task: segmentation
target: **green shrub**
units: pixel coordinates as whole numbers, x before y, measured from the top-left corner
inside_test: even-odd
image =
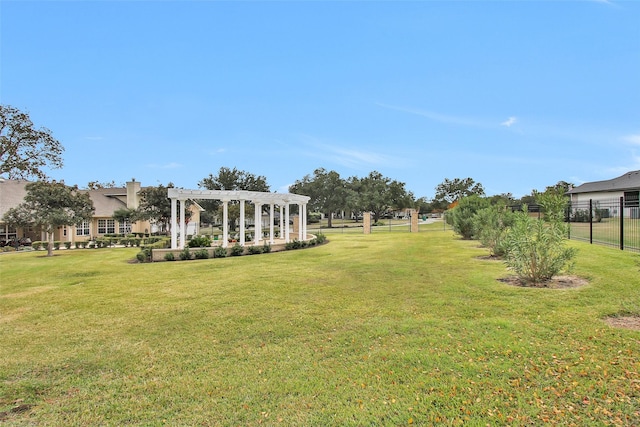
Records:
[[[255,254],[260,254],[263,252],[262,247],[258,246],[251,246],[249,247],[248,248],[248,254],[252,255]]]
[[[164,241],[162,240],[169,239],[165,236],[152,236],[144,239],[144,244],[146,245],[150,245],[155,243],[159,241]]]
[[[201,247],[210,247],[211,245],[211,239],[207,236],[196,236],[189,240],[188,246],[192,248]]]
[[[476,195],[472,195],[461,199],[456,207],[452,209],[450,213],[452,224],[452,229],[464,239],[473,239],[475,234],[474,223],[474,217],[477,212],[489,206],[489,200]]]
[[[517,214],[515,222],[506,235],[506,255],[505,262],[521,279],[531,284],[542,285],[547,281],[564,270],[570,270],[577,251],[575,248],[564,247],[567,233],[565,224],[558,221],[545,221],[533,218],[525,211]]]
[[[318,232],[316,236],[316,240],[317,244],[321,244],[326,242],[326,235],[320,232]]]
[[[205,248],[203,248],[195,252],[194,257],[195,255],[195,259],[208,259],[209,257],[209,253],[207,249]]]
[[[192,255],[188,247],[186,247],[180,252],[179,257],[182,260],[188,260],[192,259]]]
[[[223,258],[227,256],[227,249],[221,246],[217,246],[214,250],[214,257],[217,258]]]
[[[59,241],[54,241],[54,250],[59,250],[60,248],[61,242]]]
[[[43,246],[43,242],[41,241],[36,241],[32,242],[32,248],[35,250],[40,250]]]
[[[308,224],[315,223],[319,223],[321,219],[321,213],[316,212],[312,212],[307,214],[307,222]]]
[[[244,247],[242,246],[238,243],[236,243],[231,249],[231,255],[234,256],[240,256],[244,254]]]
[[[512,226],[515,220],[515,214],[510,209],[503,206],[491,206],[480,210],[474,215],[473,220],[474,237],[477,237],[481,244],[489,249],[491,255],[501,257],[505,255],[506,251],[506,247],[505,240],[508,228]]]
[[[164,256],[165,261],[173,261],[175,260],[175,256],[174,256],[173,252],[169,252],[164,255]]]
[[[65,248],[67,249],[71,249],[72,242],[66,241],[64,243]]]
[[[293,250],[301,248],[302,246],[301,242],[297,239],[294,239],[294,240],[285,244],[285,249],[288,250]]]
[[[262,249],[262,253],[270,253],[272,248],[271,249],[271,245],[265,242],[263,245]]]
[[[78,249],[82,247],[82,245],[80,241],[76,241],[75,244],[75,248]]]

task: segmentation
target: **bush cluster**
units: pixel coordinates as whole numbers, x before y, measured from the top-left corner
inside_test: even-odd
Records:
[[[193,236],[189,242],[188,241],[188,246],[192,248],[203,247],[210,247],[211,245],[211,239],[207,236]]]
[[[189,245],[179,252],[177,259],[183,260],[217,258],[223,258],[229,256],[236,256],[270,253],[272,249],[270,244],[265,242],[262,246],[251,246],[245,247],[237,243],[229,248],[218,246],[214,246],[212,255],[207,247],[193,246]],[[143,262],[147,262],[151,260],[152,250],[159,248],[167,248],[171,242],[168,238],[149,245],[143,246],[141,251],[137,256],[138,261]],[[309,241],[300,241],[296,239],[285,246],[287,250],[303,248],[320,244],[326,242],[326,237],[323,233],[318,233],[317,237]],[[164,261],[176,261],[176,256],[173,252],[169,252],[164,255]],[[198,248],[200,250],[192,251],[193,248]],[[192,241],[199,236],[191,238]],[[206,240],[199,241],[206,243]]]
[[[566,201],[563,196],[551,193],[541,193],[537,199],[543,210],[543,219],[530,217],[526,206],[519,212],[512,212],[507,206],[491,206],[488,200],[475,195],[462,199],[447,217],[455,232],[465,239],[477,239],[490,250],[491,255],[502,257],[504,261],[522,280],[534,284],[543,283],[565,270],[570,270],[577,250],[564,247],[568,234],[568,227],[564,220]]]

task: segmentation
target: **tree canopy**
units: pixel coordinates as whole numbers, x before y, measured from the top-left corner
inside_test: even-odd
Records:
[[[459,177],[452,180],[445,178],[445,180],[436,187],[436,194],[433,201],[441,202],[445,202],[449,204],[459,200],[464,197],[473,195],[484,196],[485,192],[482,184],[476,182],[471,178],[460,179]]]
[[[349,185],[351,192],[351,197],[356,200],[351,204],[356,207],[358,212],[372,212],[374,221],[377,222],[382,215],[391,209],[401,209],[409,207],[413,205],[413,195],[405,189],[405,184],[384,176],[379,172],[373,170],[369,175],[363,178],[354,177],[350,179]]]
[[[62,167],[63,163],[61,156],[64,150],[60,142],[54,138],[51,131],[45,128],[36,129],[28,114],[10,106],[0,105],[0,175],[4,174],[10,179],[22,179],[32,177],[43,179],[47,178],[46,173],[42,170],[46,167],[54,169]]]
[[[27,193],[22,204],[8,210],[3,218],[7,223],[23,227],[29,225],[40,226],[47,236],[48,246],[48,256],[52,256],[54,234],[55,230],[63,226],[70,226],[78,224],[83,221],[89,221],[92,217],[94,209],[93,204],[87,193],[80,192],[77,186],[70,187],[61,182],[38,181],[26,184],[25,188]]]
[[[136,213],[131,220],[133,223],[139,219],[148,220],[159,225],[161,230],[167,233],[170,231],[171,221],[171,201],[168,197],[168,188],[174,188],[174,183],[169,183],[166,187],[162,184],[154,187],[146,187],[140,190],[140,203]],[[190,208],[191,202],[185,203],[185,215],[188,221],[191,213]]]
[[[346,181],[341,178],[338,172],[334,171],[328,171],[323,168],[319,168],[314,171],[313,175],[307,175],[289,187],[290,193],[305,195],[311,197],[309,205],[311,209],[325,213],[328,219],[328,226],[332,227],[332,219],[333,213],[345,208],[347,204],[347,198],[349,194]]]
[[[270,190],[266,177],[254,174],[235,168],[221,167],[217,175],[210,174],[198,183],[198,187],[210,190],[243,190],[261,192],[269,192]],[[205,218],[210,221],[213,219],[211,213],[221,210],[222,202],[218,200],[203,200],[199,203],[205,210]],[[240,216],[240,212],[239,201],[233,199],[228,206],[228,212],[230,223],[230,228],[235,230],[236,222]],[[244,215],[251,215],[255,212],[253,205],[248,205]]]

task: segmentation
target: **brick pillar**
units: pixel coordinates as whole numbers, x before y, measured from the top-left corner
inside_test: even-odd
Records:
[[[371,214],[370,212],[366,212],[364,213],[363,214],[363,228],[364,234],[371,234]]]
[[[410,210],[411,222],[410,231],[413,232],[418,232],[419,230],[418,222],[419,220],[419,214],[417,210],[413,209]]]

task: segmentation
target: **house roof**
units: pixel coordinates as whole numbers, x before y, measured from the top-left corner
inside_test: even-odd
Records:
[[[109,218],[113,216],[114,211],[125,208],[127,207],[126,200],[127,193],[126,188],[99,188],[101,189],[87,190],[80,190],[84,193],[88,193],[93,203],[95,210],[93,216],[96,217],[105,217]]]
[[[567,194],[591,193],[600,192],[606,192],[636,190],[640,190],[640,170],[636,170],[627,173],[619,177],[608,180],[591,182],[585,183],[568,191]]]
[[[27,193],[25,187],[30,181],[20,180],[0,179],[0,220],[8,210],[22,203]]]
[[[81,192],[89,194],[95,208],[94,217],[105,217],[109,218],[113,216],[114,211],[127,207],[126,202],[127,193],[126,188],[103,188],[92,190],[81,190]],[[9,209],[17,206],[23,202],[27,192],[25,187],[31,181],[21,180],[4,179],[0,181],[0,220]]]

